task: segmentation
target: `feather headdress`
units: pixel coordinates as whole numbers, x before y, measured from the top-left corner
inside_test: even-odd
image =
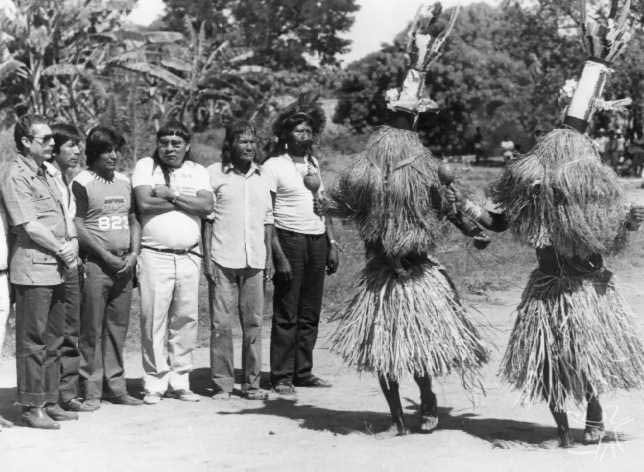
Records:
[[[611,0],[611,6],[608,18],[602,21],[591,18],[587,15],[585,0],[580,0],[581,14],[581,23],[580,27],[583,44],[588,56],[566,112],[564,124],[584,133],[596,109],[614,110],[630,104],[630,100],[604,101],[602,95],[608,76],[612,71],[610,67],[613,61],[625,50],[626,46],[632,35],[632,19],[630,13],[631,0],[626,0],[620,12],[619,7],[619,0]]]
[[[460,7],[453,8],[446,23],[441,20],[442,6],[437,2],[432,5],[426,4],[420,6],[410,25],[408,33],[407,53],[412,61],[403,83],[401,89],[391,89],[386,92],[387,107],[391,110],[405,112],[415,115],[437,109],[438,105],[425,94],[425,78],[430,66],[440,55],[443,44],[453,29]]]
[[[617,14],[618,0],[613,0],[609,19],[601,27],[586,18],[585,1],[582,0],[582,35],[589,54],[564,121],[565,128],[555,129],[541,138],[531,150],[517,160],[509,164],[501,178],[493,186],[493,199],[504,208],[512,229],[520,240],[537,248],[552,246],[565,257],[586,256],[593,253],[605,254],[617,251],[624,247],[626,236],[626,224],[630,208],[615,172],[603,163],[592,141],[583,133],[599,101],[609,71],[608,64],[622,51],[629,36],[629,14],[630,0],[626,0],[622,14]]]

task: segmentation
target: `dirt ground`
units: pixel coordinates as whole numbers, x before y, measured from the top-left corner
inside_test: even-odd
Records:
[[[524,277],[512,289],[467,297],[470,304],[484,315],[494,328],[490,335],[497,348],[484,373],[486,394],[473,397],[464,392],[455,376],[441,380],[435,385],[440,407],[440,428],[427,436],[416,432],[418,393],[410,378],[403,385],[403,401],[413,433],[405,437],[383,438],[378,434],[389,426],[387,408],[373,375],[359,375],[329,351],[326,338],[333,326],[324,323],[315,356],[316,373],[335,384],[331,389],[298,389],[296,401],[276,398],[262,403],[239,399],[216,401],[209,398],[208,353],[203,347],[197,350],[192,381],[196,391],[204,396],[199,403],[185,403],[169,398],[154,406],[128,407],[104,403],[98,412],[82,414],[79,421],[63,423],[61,431],[41,431],[20,427],[0,431],[0,472],[43,470],[54,471],[153,471],[180,470],[203,471],[247,470],[270,471],[418,470],[481,471],[641,471],[644,456],[644,392],[622,392],[602,397],[609,440],[598,445],[559,450],[553,423],[545,404],[521,405],[518,395],[496,377],[496,370],[513,321],[512,311],[518,300]],[[633,308],[640,331],[644,336],[644,259],[638,249],[636,259],[619,265],[622,291]],[[19,412],[12,404],[15,393],[15,369],[13,359],[0,359],[0,413],[17,421]],[[139,351],[130,348],[127,353],[127,374],[131,393],[140,393],[141,364]],[[570,411],[575,437],[582,438],[583,411]],[[633,199],[644,203],[644,192],[631,182],[630,191]],[[265,341],[264,370],[268,370],[268,345]],[[268,340],[269,326],[265,327],[264,340]]]

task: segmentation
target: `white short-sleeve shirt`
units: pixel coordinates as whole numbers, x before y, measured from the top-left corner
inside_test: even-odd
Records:
[[[262,165],[262,174],[267,179],[271,192],[275,193],[275,202],[273,210],[275,227],[302,234],[319,235],[326,232],[324,219],[313,212],[313,194],[304,186],[303,177],[308,172],[309,164],[295,162],[287,153],[282,155],[270,158]],[[315,166],[319,168],[318,162],[311,157]],[[319,191],[324,191],[323,183]]]
[[[171,249],[184,250],[192,247],[199,243],[201,232],[201,219],[197,216],[178,210],[154,214],[144,214],[141,219],[142,229],[142,245],[162,249]],[[170,187],[182,195],[195,196],[200,190],[211,191],[208,173],[204,167],[197,163],[185,160],[181,167],[170,171]],[[132,187],[149,186],[153,187],[165,184],[163,173],[159,166],[155,166],[152,157],[146,157],[137,161],[132,176]]]

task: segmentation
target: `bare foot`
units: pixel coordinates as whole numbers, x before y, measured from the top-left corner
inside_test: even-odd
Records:
[[[409,434],[409,431],[403,426],[405,425],[400,425],[396,423],[392,423],[392,424],[387,430],[380,432],[375,435],[378,439],[386,439]]]
[[[432,431],[437,428],[438,424],[438,420],[437,416],[421,415],[420,431],[424,433],[428,433]]]
[[[601,442],[605,435],[605,431],[603,425],[600,427],[587,427],[584,433],[583,440],[584,444],[597,444]]]

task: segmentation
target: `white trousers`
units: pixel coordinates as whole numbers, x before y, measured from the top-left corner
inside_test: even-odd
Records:
[[[143,381],[146,392],[164,394],[169,387],[173,390],[189,389],[189,374],[193,367],[193,351],[197,344],[198,312],[198,295],[201,259],[193,254],[178,255],[143,249],[139,257],[137,270],[141,304],[141,325],[143,366],[145,373]]]

